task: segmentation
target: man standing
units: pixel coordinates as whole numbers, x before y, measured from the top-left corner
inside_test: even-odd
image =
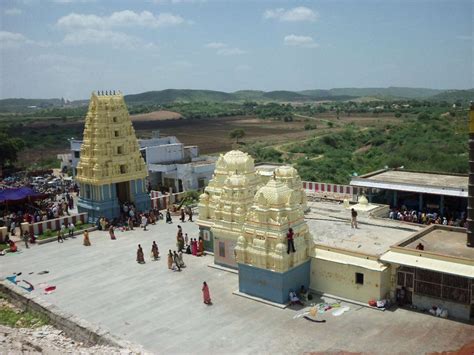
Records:
[[[74,234],[75,227],[72,221],[71,221],[68,226],[69,237],[73,238],[73,234]]]
[[[287,235],[287,240],[288,246],[287,251],[288,255],[290,253],[290,249],[292,249],[293,254],[296,250],[295,251],[294,240],[294,233],[292,229],[293,228],[289,228]]]
[[[358,215],[354,208],[352,208],[351,211],[351,228],[356,228],[356,229],[358,228],[357,223],[357,215]]]
[[[29,232],[27,231],[26,230],[23,234],[23,240],[25,244],[25,247],[28,248],[29,248],[28,241],[29,236]]]

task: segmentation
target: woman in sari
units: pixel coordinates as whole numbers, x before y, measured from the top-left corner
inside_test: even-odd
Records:
[[[191,245],[192,255],[196,256],[197,254],[197,243],[195,239],[192,239],[191,241]]]
[[[158,247],[155,241],[153,241],[152,248],[151,250],[154,260],[158,260],[159,256],[159,252]]]
[[[203,256],[204,252],[204,245],[203,240],[200,236],[199,240],[200,241],[196,243],[198,244],[197,246],[198,250],[197,251],[197,256]]]
[[[173,255],[171,251],[172,250],[169,250],[168,259],[168,269],[172,270],[170,269],[172,269],[173,259]]]
[[[143,250],[140,244],[138,245],[137,254],[137,261],[139,264],[143,264],[145,263]]]
[[[109,233],[111,240],[116,240],[116,238],[114,232],[114,228],[112,224],[109,228]]]
[[[86,229],[84,232],[84,234],[83,245],[86,246],[91,246],[90,240],[89,237],[89,233]]]
[[[184,239],[181,226],[178,226],[177,239],[177,247],[178,251],[182,251],[180,250],[184,249]]]
[[[203,294],[203,299],[204,303],[208,305],[212,304],[210,296],[210,293],[209,288],[206,282],[203,282],[202,292]]]

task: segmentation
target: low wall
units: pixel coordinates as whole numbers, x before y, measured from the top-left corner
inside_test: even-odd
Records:
[[[436,298],[413,293],[412,300],[412,304],[421,309],[431,309],[433,306],[437,306],[448,311],[448,317],[463,320],[469,321],[470,317],[470,305],[466,304],[462,304]]]
[[[30,234],[38,235],[42,234],[47,230],[58,231],[63,223],[67,226],[71,222],[74,224],[76,224],[78,220],[85,224],[88,220],[88,216],[87,212],[81,213],[75,215],[67,216],[62,217],[45,221],[43,221],[31,224],[22,224],[22,228],[27,228]]]
[[[77,341],[83,342],[87,345],[105,345],[128,349],[136,353],[143,353],[144,349],[139,346],[115,337],[107,331],[97,326],[91,324],[75,316],[61,310],[57,307],[30,293],[21,289],[13,284],[9,281],[0,281],[0,292],[4,293],[12,303],[23,309],[37,313],[46,317],[51,324],[64,331],[66,335]]]
[[[151,202],[151,207],[154,209],[162,210],[166,209],[171,205],[176,202],[180,201],[181,199],[185,194],[185,192],[176,193],[170,194],[162,194],[158,191],[151,190],[150,194]]]
[[[310,195],[323,198],[330,198],[338,200],[342,200],[347,199],[351,201],[357,201],[357,188],[349,185],[340,185],[327,183],[303,181],[303,187],[307,195]]]

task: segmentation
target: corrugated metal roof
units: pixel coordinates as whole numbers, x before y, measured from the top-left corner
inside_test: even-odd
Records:
[[[401,253],[394,251],[389,251],[381,256],[380,260],[391,263],[431,270],[465,277],[474,278],[474,265],[470,265],[441,260],[432,258]]]
[[[352,265],[376,271],[384,271],[387,267],[387,266],[377,261],[360,257],[350,255],[338,252],[331,251],[315,248],[315,255],[316,259],[319,259],[334,262],[341,264]]]

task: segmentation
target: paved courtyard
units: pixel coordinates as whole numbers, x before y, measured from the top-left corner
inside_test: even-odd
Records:
[[[238,287],[238,275],[208,267],[212,262],[212,256],[196,257],[185,255],[186,268],[181,272],[173,272],[167,269],[166,254],[168,249],[175,249],[176,222],[168,226],[161,221],[157,225],[149,227],[150,231],[117,232],[117,241],[110,240],[107,232],[91,232],[92,247],[83,247],[81,237],[59,244],[55,242],[22,250],[22,254],[0,257],[0,279],[21,271],[22,277],[36,285],[43,283],[58,286],[55,293],[40,296],[61,308],[128,340],[141,344],[150,351],[157,353],[298,353],[314,351],[334,352],[342,350],[355,352],[392,353],[419,353],[454,350],[474,340],[474,326],[399,309],[383,312],[349,304],[351,310],[336,318],[329,312],[318,316],[327,323],[313,323],[301,318],[292,319],[301,309],[280,309],[232,294]],[[208,282],[214,306],[207,306],[202,303],[201,286],[204,280]],[[153,239],[158,243],[162,257],[159,261],[150,261],[151,246]],[[143,246],[147,263],[141,266],[135,262],[138,243]],[[182,223],[184,232],[193,237],[197,237],[198,227],[193,223]],[[49,274],[37,275],[41,270],[48,270]]]

